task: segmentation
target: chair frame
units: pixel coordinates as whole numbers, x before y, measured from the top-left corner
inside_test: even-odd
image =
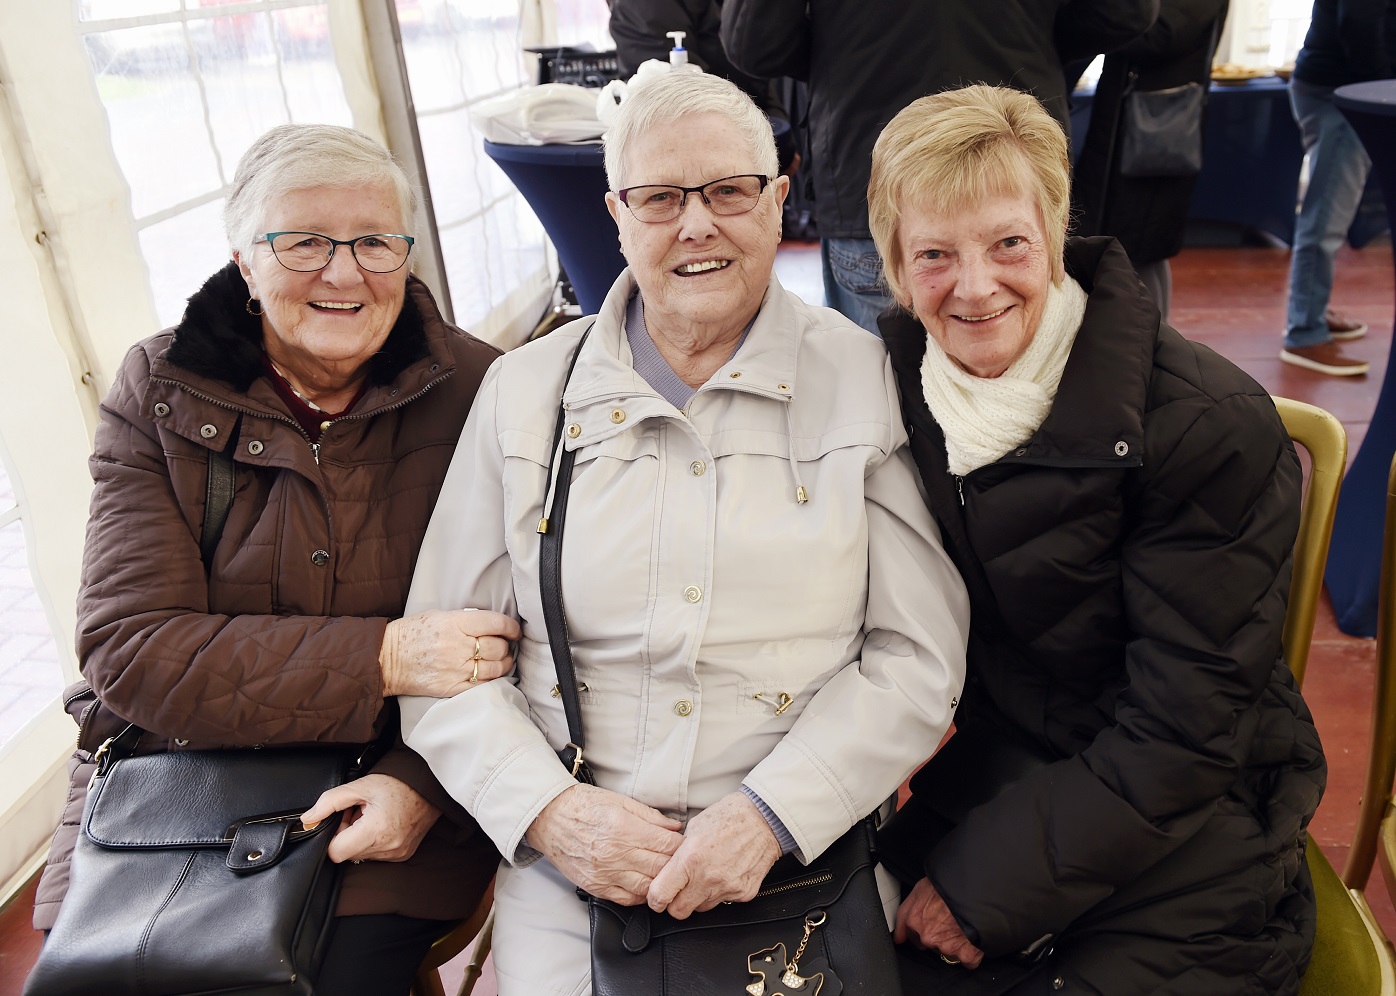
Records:
[[[411,996],[446,996],[439,969],[455,958],[473,941],[475,945],[456,996],[469,996],[481,975],[483,964],[491,951],[494,920],[493,898],[494,886],[492,881],[476,909],[469,918],[457,924],[433,944],[417,971],[410,992]]]

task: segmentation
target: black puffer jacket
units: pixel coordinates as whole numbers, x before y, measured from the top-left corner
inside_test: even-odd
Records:
[[[1104,992],[1151,993],[1148,962],[1170,978],[1210,956],[1203,942],[1219,944],[1217,981],[1199,977],[1176,993],[1294,992],[1312,940],[1312,902],[1302,868],[1304,830],[1321,794],[1326,770],[1314,725],[1281,657],[1281,638],[1299,510],[1300,468],[1271,400],[1250,376],[1164,325],[1117,242],[1100,238],[1069,241],[1066,269],[1090,294],[1087,310],[1047,420],[1024,446],[958,480],[947,471],[944,439],[923,398],[920,374],[926,332],[911,317],[883,318],[916,458],[947,547],[965,579],[973,603],[968,679],[956,726],[1027,746],[1047,763],[966,815],[948,835],[925,837],[921,865],[969,935],[990,956],[1012,954],[1051,934],[1058,960]],[[912,779],[913,792],[934,791],[935,761]]]
[[[1036,95],[1065,129],[1069,122],[1062,63],[1112,50],[1145,32],[1158,13],[1157,0],[757,0],[725,0],[721,29],[722,43],[734,66],[757,77],[791,76],[809,82],[809,126],[818,229],[824,238],[869,238],[866,199],[873,144],[886,123],[909,102],[927,94],[980,82],[1014,87]]]

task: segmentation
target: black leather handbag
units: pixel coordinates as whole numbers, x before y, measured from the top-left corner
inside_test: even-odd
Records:
[[[133,726],[101,747],[70,869],[70,884],[55,925],[24,988],[25,996],[168,996],[211,993],[245,996],[313,994],[313,978],[329,936],[339,884],[338,868],[325,857],[338,817],[306,830],[298,820],[323,791],[346,781],[354,771],[355,753],[337,747],[167,752],[129,756],[142,731]]]
[[[1207,97],[1207,88],[1195,81],[1180,86],[1154,91],[1129,90],[1124,99],[1122,110],[1123,135],[1120,153],[1120,173],[1125,177],[1144,178],[1193,176],[1200,172],[1203,162],[1203,112]]]
[[[807,867],[791,854],[775,863],[752,902],[724,904],[681,920],[642,906],[625,907],[593,896],[585,896],[589,906],[593,996],[703,996],[745,992],[751,996],[895,996],[901,992],[897,964],[875,879],[874,828],[871,816],[856,824]],[[575,452],[562,445],[565,410],[559,410],[553,449],[556,469],[549,469],[553,502],[539,526],[541,540],[539,572],[543,611],[571,741],[559,755],[579,782],[595,783],[585,759],[580,699],[570,647],[560,582],[561,544]],[[564,384],[587,337],[584,333],[568,369]]]

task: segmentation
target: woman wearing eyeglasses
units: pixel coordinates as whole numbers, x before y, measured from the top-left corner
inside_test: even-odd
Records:
[[[425,613],[401,619],[418,547],[467,412],[496,350],[448,324],[410,265],[417,206],[407,178],[385,149],[349,128],[286,124],[263,135],[240,161],[224,214],[233,260],[191,297],[181,323],[131,348],[102,407],[91,466],[95,481],[79,599],[77,647],[86,684],[69,690],[70,711],[83,723],[69,800],[38,895],[35,927],[51,927],[64,891],[95,747],[131,722],[145,730],[142,750],[381,743],[386,751],[367,775],[325,795],[305,817],[308,824],[346,810],[329,856],[346,863],[337,929],[315,992],[326,994],[405,993],[427,947],[480,901],[498,861],[492,844],[397,737],[396,694],[451,694],[509,670],[513,620],[489,613]],[[232,456],[235,492],[208,568],[200,557],[212,451]]]
[[[628,264],[597,314],[499,358],[482,387],[423,545],[408,609],[477,608],[523,620],[514,674],[442,700],[403,699],[405,737],[505,855],[496,886],[495,963],[502,996],[590,993],[587,909],[575,890],[679,916],[750,898],[783,852],[811,862],[858,820],[881,806],[947,729],[962,684],[967,623],[965,592],[919,495],[888,361],[881,342],[832,310],[810,306],[782,288],[772,271],[788,179],[778,176],[771,127],[746,95],[719,76],[673,73],[632,91],[605,143],[610,205]],[[538,527],[551,510],[553,442],[561,404],[562,445],[575,451],[562,554],[561,587],[580,694],[586,758],[598,784],[580,785],[554,752],[570,741],[540,601]]]

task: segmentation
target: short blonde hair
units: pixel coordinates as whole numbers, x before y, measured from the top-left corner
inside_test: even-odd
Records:
[[[884,276],[895,299],[905,307],[911,300],[899,277],[903,262],[899,241],[899,215],[911,205],[921,205],[938,212],[970,210],[975,203],[991,195],[1028,195],[1038,204],[1052,267],[1053,282],[1059,284],[1064,276],[1063,251],[1070,210],[1070,168],[1067,139],[1060,124],[1031,95],[1005,87],[976,85],[919,98],[897,114],[882,131],[873,150],[868,197],[870,230],[884,264]]]

